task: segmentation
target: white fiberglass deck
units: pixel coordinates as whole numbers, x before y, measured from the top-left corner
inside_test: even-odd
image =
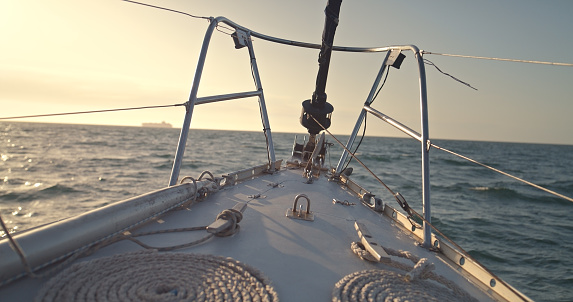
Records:
[[[302,170],[283,169],[278,172],[262,176],[221,190],[203,201],[183,209],[173,211],[131,232],[138,233],[154,230],[181,228],[210,225],[221,211],[232,208],[238,203],[247,203],[240,226],[240,231],[229,237],[214,237],[198,246],[177,250],[177,252],[218,255],[232,258],[256,268],[269,278],[281,301],[330,301],[334,284],[348,274],[368,269],[392,269],[380,263],[368,262],[357,257],[350,249],[351,242],[360,241],[354,223],[361,222],[369,229],[374,241],[385,247],[412,252],[421,258],[427,258],[436,265],[435,273],[453,281],[480,301],[492,300],[472,285],[450,265],[435,253],[418,246],[418,241],[391,219],[362,205],[355,195],[336,182],[330,182],[323,175],[312,184],[306,184],[306,179],[301,176]],[[46,280],[26,277],[0,289],[0,295],[4,301],[31,301]],[[189,242],[205,236],[207,231],[197,231],[154,235],[137,238],[149,245],[158,247],[176,245]],[[286,217],[287,209],[292,208],[295,196],[302,193],[307,195],[311,202],[310,209],[314,214],[314,221],[297,220]],[[102,248],[91,255],[77,260],[82,261],[144,249],[131,241],[124,240]],[[332,199],[345,200],[355,205],[334,204]],[[297,204],[306,206],[306,200],[302,197]],[[410,262],[393,257],[394,261],[402,261],[411,266]]]

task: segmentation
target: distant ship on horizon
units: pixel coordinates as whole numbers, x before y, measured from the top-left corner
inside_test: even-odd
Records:
[[[162,128],[172,128],[172,125],[169,123],[165,123],[167,122],[163,121],[160,123],[142,123],[142,127]]]

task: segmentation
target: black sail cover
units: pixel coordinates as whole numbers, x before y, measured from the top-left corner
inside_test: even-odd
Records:
[[[329,127],[331,123],[330,116],[334,109],[332,105],[327,102],[327,96],[325,91],[331,55],[335,33],[338,24],[340,8],[342,0],[328,0],[325,12],[325,24],[322,36],[322,42],[318,60],[319,66],[316,82],[316,87],[311,99],[303,102],[303,108],[300,121],[303,126],[308,129],[309,133],[314,135],[319,133],[323,128],[315,122],[314,118],[325,128]]]

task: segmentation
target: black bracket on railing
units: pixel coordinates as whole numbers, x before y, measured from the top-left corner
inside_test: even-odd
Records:
[[[412,210],[409,205],[406,201],[404,197],[398,192],[393,195],[403,210],[411,217],[413,216]]]

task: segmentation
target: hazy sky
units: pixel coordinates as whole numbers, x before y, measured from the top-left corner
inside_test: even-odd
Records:
[[[117,0],[0,0],[0,117],[145,106],[177,104],[187,101],[207,21]],[[513,1],[343,0],[335,44],[347,46],[379,46],[413,44],[424,50],[441,53],[573,63],[573,1]],[[430,114],[430,138],[436,138],[573,144],[573,68],[466,59],[425,55],[444,71],[476,87],[475,91],[441,74],[431,66],[426,65]],[[325,0],[265,0],[204,1],[190,0],[149,1],[144,2],[202,16],[224,16],[257,32],[299,41],[319,43],[324,23]],[[255,39],[254,44],[273,132],[307,132],[298,122],[302,100],[310,98],[316,78],[318,50],[287,47]],[[367,96],[384,54],[351,54],[333,53],[327,89],[328,100],[335,108],[331,131],[348,135]],[[198,96],[254,90],[246,49],[235,50],[228,33],[215,32]],[[418,87],[415,62],[411,53],[406,53],[406,59],[400,70],[392,69],[385,86],[373,107],[419,130]],[[250,130],[262,130],[256,97],[195,107],[191,128]],[[185,111],[183,107],[125,112],[28,119],[22,121],[127,125],[166,121],[180,128]],[[400,132],[371,117],[368,122],[368,134],[400,137]]]

